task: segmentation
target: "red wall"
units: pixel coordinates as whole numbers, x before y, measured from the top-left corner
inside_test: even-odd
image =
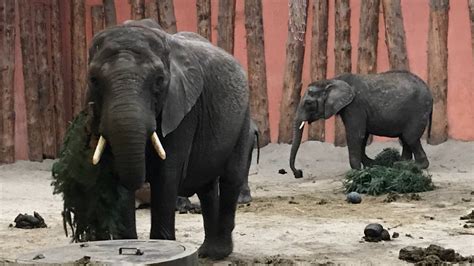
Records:
[[[456,0],[450,3],[448,42],[449,55],[448,66],[448,108],[449,136],[454,139],[463,140],[474,140],[474,67],[473,63],[474,57],[471,46],[470,25],[467,1]],[[263,0],[263,12],[267,73],[271,138],[274,143],[277,139],[280,102],[282,95],[283,77],[285,58],[285,48],[287,36],[288,0]],[[425,80],[427,76],[427,45],[429,14],[428,0],[402,0],[402,9],[406,34],[408,54],[411,71],[415,73]],[[21,71],[17,71],[16,79],[17,93],[16,98],[17,124],[16,153],[18,159],[26,159],[26,142],[24,104],[21,100],[23,96]],[[195,2],[191,0],[174,0],[178,31],[196,31],[196,13]],[[235,47],[235,55],[245,68],[247,63],[246,56],[244,5],[244,0],[237,0],[236,12]],[[360,0],[351,0],[351,33],[353,73],[356,67],[358,35],[359,31]],[[329,1],[328,77],[332,77],[334,73],[334,1]],[[388,62],[387,49],[385,44],[383,14],[380,12],[377,70],[382,71],[389,70]],[[311,32],[309,25],[306,41],[306,48],[303,78],[303,90],[310,81],[309,74],[309,63]],[[115,0],[116,5],[118,22],[122,22],[129,18],[130,8],[127,0]],[[217,20],[218,0],[212,0],[212,42],[216,44],[217,36],[216,28]],[[332,118],[326,121],[326,140],[332,142],[334,139],[334,123]],[[87,9],[88,15],[86,23],[89,30],[88,41],[90,41],[90,6],[101,3],[101,0],[87,0]],[[310,0],[308,23],[312,22],[312,1]],[[17,61],[17,69],[21,69],[21,61]],[[17,58],[21,56],[18,49]]]

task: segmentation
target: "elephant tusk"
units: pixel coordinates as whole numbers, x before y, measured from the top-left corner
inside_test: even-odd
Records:
[[[166,158],[166,153],[160,141],[156,132],[154,132],[151,137],[152,143],[159,156],[162,160],[165,160]]]
[[[102,136],[101,135],[97,144],[97,146],[94,153],[92,161],[93,165],[97,165],[100,160],[105,147],[106,141],[104,137]]]
[[[302,121],[302,122],[299,127],[299,131],[300,130],[304,127],[305,121]]]

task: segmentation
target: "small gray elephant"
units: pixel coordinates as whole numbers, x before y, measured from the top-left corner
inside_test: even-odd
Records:
[[[425,82],[415,75],[407,71],[389,71],[383,73],[366,75],[342,74],[332,79],[313,82],[308,87],[298,107],[294,124],[293,140],[290,157],[290,166],[296,179],[302,177],[302,171],[295,168],[295,162],[296,154],[300,145],[305,121],[309,123],[322,118],[326,119],[338,113],[341,117],[345,127],[351,169],[361,169],[361,163],[365,166],[371,165],[372,161],[365,153],[366,142],[369,134],[390,137],[398,137],[403,145],[402,159],[411,161],[413,153],[417,163],[422,168],[427,168],[430,164],[419,140],[429,122],[431,126],[431,118],[433,102],[431,93]]]

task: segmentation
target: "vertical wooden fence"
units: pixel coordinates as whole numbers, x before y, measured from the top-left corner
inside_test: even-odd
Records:
[[[0,59],[0,129],[1,135],[0,163],[12,163],[15,158],[15,124],[14,101],[15,33],[20,37],[28,138],[28,158],[35,161],[56,157],[63,139],[67,121],[83,109],[86,90],[87,52],[86,41],[88,32],[96,33],[117,23],[115,0],[98,0],[96,6],[86,6],[86,0],[2,0],[0,4],[0,53],[4,55]],[[291,143],[294,114],[301,95],[304,54],[310,53],[310,80],[325,79],[329,73],[339,74],[344,72],[375,73],[377,68],[379,28],[379,15],[383,15],[384,31],[390,69],[410,69],[408,58],[403,16],[400,0],[360,0],[360,11],[357,64],[352,67],[350,34],[351,30],[351,0],[288,0],[288,34],[286,42],[286,59],[280,108],[280,118],[278,132],[278,142]],[[265,46],[264,8],[270,8],[267,1],[260,0],[245,0],[244,5],[246,49],[252,117],[258,125],[261,135],[261,146],[270,143],[269,108]],[[433,92],[435,103],[430,143],[439,144],[448,138],[447,102],[447,50],[449,0],[429,0],[428,80]],[[238,0],[193,0],[196,7],[196,32],[211,40],[213,12],[217,14],[217,45],[230,53],[234,54],[236,7]],[[159,22],[163,29],[169,33],[177,32],[174,0],[129,0],[131,19],[151,18]],[[327,129],[323,120],[309,126],[308,139],[325,141]],[[328,36],[334,36],[335,69],[328,69]],[[345,145],[343,125],[336,118],[335,145]],[[469,7],[473,50],[474,46],[474,0],[466,0]],[[312,32],[310,46],[305,48],[306,31]],[[335,27],[333,33],[329,31],[330,18],[334,18]],[[15,13],[19,24],[20,32],[15,32]],[[92,23],[86,24],[86,15],[90,11]],[[310,8],[312,12],[312,20],[308,22]],[[330,15],[330,4],[335,8]],[[216,10],[213,1],[219,2]]]

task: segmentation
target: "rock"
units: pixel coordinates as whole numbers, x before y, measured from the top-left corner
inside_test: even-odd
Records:
[[[278,173],[281,174],[286,174],[287,173],[285,169],[279,169]]]
[[[442,261],[441,260],[438,256],[434,255],[429,255],[425,257],[424,260],[421,261],[416,263],[415,265],[425,266],[426,265],[440,265]]]
[[[349,192],[351,193],[347,194],[346,199],[349,203],[357,204],[361,203],[362,199],[361,195],[359,193],[355,192]]]
[[[365,236],[370,237],[377,237],[381,236],[383,229],[384,231],[383,226],[377,223],[373,223],[369,224],[365,227],[364,232]]]
[[[399,252],[399,259],[411,262],[418,262],[423,260],[425,255],[425,252],[423,248],[412,246],[407,246],[409,247],[402,248]]]
[[[386,230],[384,229],[381,234],[381,239],[385,241],[389,241],[391,240],[390,235],[390,233]]]
[[[398,238],[399,237],[399,233],[398,232],[395,232],[392,234],[392,238]]]

